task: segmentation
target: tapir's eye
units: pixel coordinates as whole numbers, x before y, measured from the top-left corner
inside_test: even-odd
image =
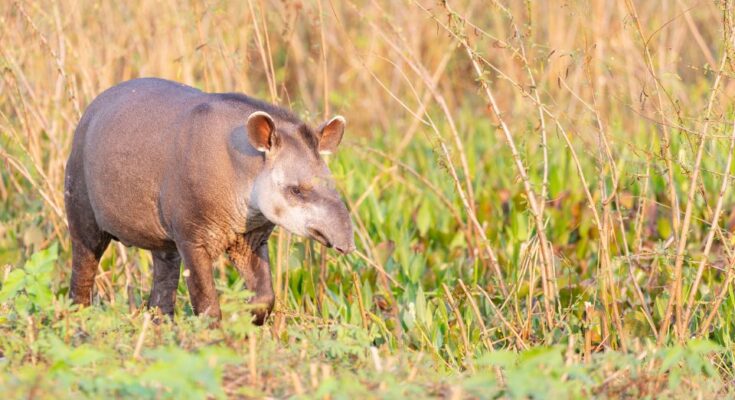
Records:
[[[289,193],[294,196],[301,198],[303,198],[304,193],[300,187],[295,185],[289,187]]]

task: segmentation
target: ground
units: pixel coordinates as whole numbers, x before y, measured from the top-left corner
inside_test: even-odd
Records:
[[[703,2],[686,9],[681,2],[607,1],[534,2],[432,1],[218,1],[54,2],[26,0],[0,5],[0,244],[0,387],[6,398],[99,397],[170,398],[620,398],[725,398],[733,396],[735,222],[732,31],[733,5],[728,1]],[[139,76],[160,76],[210,91],[243,92],[287,107],[315,125],[337,113],[347,117],[347,137],[328,163],[353,219],[357,251],[347,257],[277,228],[269,246],[278,304],[264,327],[252,326],[246,304],[249,294],[225,257],[214,264],[224,319],[218,328],[193,315],[184,283],[180,281],[174,322],[144,308],[152,282],[150,253],[113,242],[101,261],[92,307],[78,309],[68,298],[71,252],[62,199],[64,165],[78,118],[94,96],[113,84]]]

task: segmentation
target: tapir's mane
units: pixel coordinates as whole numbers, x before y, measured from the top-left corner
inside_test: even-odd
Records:
[[[287,109],[238,93],[218,93],[217,95],[222,101],[234,102],[244,104],[254,109],[266,112],[272,116],[278,122],[279,120],[297,126],[296,132],[293,136],[300,141],[317,157],[319,157],[318,146],[318,138],[314,131],[298,117],[293,113]]]
[[[224,101],[240,103],[247,105],[254,109],[266,112],[271,115],[274,119],[281,120],[298,126],[304,123],[294,114],[290,111],[286,109],[239,93],[218,93],[217,96]]]
[[[297,130],[298,134],[302,141],[311,152],[319,159],[318,143],[318,139],[315,133],[305,124],[301,124]]]

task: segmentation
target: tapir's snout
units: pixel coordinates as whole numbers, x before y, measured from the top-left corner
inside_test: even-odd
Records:
[[[327,217],[309,224],[306,229],[309,237],[323,244],[328,247],[333,248],[343,254],[348,254],[356,249],[351,219],[348,211],[344,204],[339,200],[334,201],[330,201],[325,211]]]
[[[329,248],[333,248],[343,254],[348,254],[355,250],[355,246],[351,227],[345,232],[340,232],[332,235],[328,234],[316,227],[311,226],[306,229],[310,238],[321,243]]]

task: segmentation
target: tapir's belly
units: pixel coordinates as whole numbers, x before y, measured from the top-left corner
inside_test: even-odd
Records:
[[[172,247],[173,243],[161,223],[159,216],[160,212],[148,194],[143,194],[132,187],[130,192],[106,190],[101,194],[106,196],[105,200],[92,202],[96,220],[100,228],[127,246],[134,246],[152,250],[160,250]]]

